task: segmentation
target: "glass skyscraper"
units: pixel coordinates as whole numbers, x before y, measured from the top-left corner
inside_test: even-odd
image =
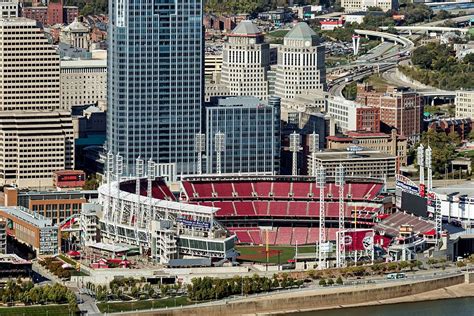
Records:
[[[107,149],[115,154],[120,153],[124,158],[124,174],[133,174],[135,161],[138,156],[145,160],[152,158],[158,164],[176,163],[176,172],[186,174],[194,172],[196,162],[194,148],[194,137],[200,130],[202,78],[202,0],[110,0],[109,5],[108,99]]]

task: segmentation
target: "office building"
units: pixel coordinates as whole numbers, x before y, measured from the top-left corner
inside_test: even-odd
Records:
[[[455,103],[455,114],[457,118],[474,118],[474,90],[456,90]]]
[[[357,95],[356,102],[371,107],[380,109],[380,122],[382,131],[390,132],[392,128],[396,128],[399,134],[414,140],[418,139],[420,135],[422,126],[423,102],[421,96],[415,91],[402,87],[388,87],[385,93],[375,91],[372,87],[365,84],[357,84]]]
[[[370,7],[380,8],[383,11],[398,10],[398,0],[341,0],[341,7],[343,7],[345,12],[349,12],[368,11]]]
[[[60,65],[60,80],[61,102],[61,108],[70,110],[73,106],[80,105],[87,105],[96,104],[97,102],[106,100],[107,82],[107,61],[104,59],[93,59],[85,60],[82,59],[78,60],[61,60]]]
[[[224,99],[219,99],[217,104],[206,107],[206,146],[207,166],[206,173],[217,173],[217,160],[216,133],[224,133],[224,148],[221,153],[221,165],[222,173],[250,173],[273,174],[279,173],[280,150],[280,98],[271,96],[267,102],[254,97],[232,97]]]
[[[110,7],[109,25],[108,80],[108,100],[107,149],[116,154],[120,154],[124,159],[124,174],[135,174],[135,161],[139,157],[145,160],[152,159],[157,163],[166,165],[180,174],[189,174],[195,172],[196,156],[194,149],[195,134],[201,131],[201,117],[203,72],[202,0],[180,0],[178,1],[162,1],[128,2],[112,1]]]
[[[51,220],[41,215],[33,213],[27,209],[20,207],[0,207],[0,218],[7,221],[7,234],[16,239],[16,240],[29,246],[39,255],[53,255],[59,252],[60,239],[58,226],[54,226]]]
[[[47,6],[41,6],[23,7],[21,10],[21,16],[30,19],[32,19],[42,24],[42,26],[52,26],[58,24],[69,24],[73,22],[79,15],[79,11],[78,7],[74,6],[64,6],[61,0],[56,1],[49,1]]]
[[[376,150],[389,155],[396,156],[399,158],[399,162],[401,166],[407,166],[407,140],[405,137],[397,135],[395,128],[391,134],[367,132],[357,131],[359,132],[347,132],[347,136],[331,136],[327,137],[327,148],[332,149],[343,150],[355,145],[372,150]]]
[[[327,112],[334,120],[337,131],[343,133],[348,131],[365,130],[363,131],[380,132],[380,111],[378,108],[365,106],[356,102],[345,99],[341,97],[330,97],[326,100],[327,106]]]
[[[393,178],[397,173],[397,156],[383,153],[379,151],[363,150],[356,152],[352,152],[345,150],[326,150],[328,151],[320,152],[315,154],[315,164],[316,168],[323,167],[325,168],[327,177],[335,177],[336,170],[341,164],[344,168],[346,176],[385,178]],[[312,156],[308,156],[309,175],[311,174],[312,162]]]
[[[0,12],[1,18],[15,18],[19,16],[19,5],[18,0],[2,0],[4,1],[0,1]]]
[[[60,41],[68,44],[73,47],[86,49],[84,50],[89,50],[91,45],[91,40],[88,27],[85,26],[81,21],[76,18],[73,22],[62,29],[60,35]]]
[[[469,136],[472,131],[474,127],[473,119],[468,117],[464,118],[440,118],[432,120],[428,125],[428,129],[434,130],[438,132],[443,132],[448,135],[457,134],[457,135],[461,141],[466,141],[471,140]]]
[[[276,74],[275,94],[283,99],[285,105],[285,99],[292,99],[306,91],[310,90],[315,91],[315,90],[324,91],[326,84],[325,59],[325,47],[319,43],[318,35],[305,23],[301,22],[296,25],[284,38],[284,43],[280,47],[278,51],[278,62]]]
[[[270,64],[270,49],[269,44],[264,42],[264,36],[257,26],[250,21],[241,21],[228,37],[228,42],[224,43],[221,82],[227,86],[231,95],[236,96],[254,96],[263,100],[268,98],[268,87],[267,74]]]
[[[72,169],[74,165],[74,154],[72,121],[70,113],[63,111],[60,106],[60,79],[59,57],[52,46],[48,42],[46,37],[35,21],[22,18],[15,18],[6,20],[0,20],[0,38],[3,44],[0,48],[0,64],[1,68],[0,89],[0,185],[15,184],[21,187],[34,186],[52,186],[52,172],[63,169]]]

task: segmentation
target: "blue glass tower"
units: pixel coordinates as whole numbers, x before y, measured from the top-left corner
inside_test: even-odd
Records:
[[[194,148],[194,136],[200,131],[202,94],[202,0],[109,0],[108,98],[107,150],[111,150],[115,154],[120,153],[124,158],[125,174],[133,174],[135,161],[138,156],[145,160],[151,159],[160,164],[176,163],[177,173],[193,173],[196,163]]]

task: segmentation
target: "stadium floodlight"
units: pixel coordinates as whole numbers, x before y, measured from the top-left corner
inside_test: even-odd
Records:
[[[424,185],[424,170],[425,166],[424,151],[424,147],[421,143],[417,150],[417,162],[419,166],[420,185]]]
[[[430,191],[432,190],[433,183],[432,178],[432,150],[430,146],[429,145],[425,151],[425,165],[427,169],[428,183],[427,190]]]
[[[319,259],[318,268],[321,269],[325,269],[327,265],[326,266],[327,248],[326,234],[325,219],[325,196],[326,174],[325,167],[321,166],[317,169],[316,176],[316,185],[319,189],[320,196],[319,197],[319,202],[320,200],[319,207],[320,214],[319,223],[319,238],[318,261]]]
[[[295,132],[293,132],[290,136],[290,144],[289,148],[292,153],[292,175],[297,175],[297,156],[300,149],[300,135]]]
[[[221,157],[222,153],[225,149],[225,134],[219,131],[215,135],[215,139],[214,137],[215,142],[216,160],[217,173],[221,175],[222,170],[221,161]]]
[[[335,178],[336,184],[339,188],[339,229],[337,243],[337,267],[344,267],[345,263],[345,236],[344,232],[345,230],[344,225],[345,217],[344,192],[345,172],[344,168],[341,163],[336,169]]]
[[[197,174],[202,174],[202,154],[205,150],[205,134],[201,133],[197,133],[196,135],[195,133],[195,151],[197,154]]]
[[[312,176],[316,176],[318,172],[316,169],[316,154],[319,150],[319,135],[314,132],[313,133],[309,135],[309,150],[311,154],[311,164]]]
[[[120,181],[120,179],[123,173],[123,157],[119,154],[116,155],[116,159],[115,172],[117,181]]]

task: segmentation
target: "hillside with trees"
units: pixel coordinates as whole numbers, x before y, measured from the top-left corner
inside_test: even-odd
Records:
[[[406,66],[400,66],[400,70],[406,75],[424,84],[447,90],[454,90],[462,88],[471,89],[474,87],[474,54],[468,54],[463,60],[459,60],[455,57],[451,47],[447,45],[443,45],[432,43],[427,44],[429,45],[419,47],[414,50],[411,60],[413,65],[412,67]]]

